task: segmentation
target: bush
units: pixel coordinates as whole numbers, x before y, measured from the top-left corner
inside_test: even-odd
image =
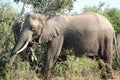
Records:
[[[69,79],[73,80],[77,79],[77,80],[85,78],[83,79],[91,79],[91,80],[95,79],[99,80],[100,78],[100,74],[101,70],[99,70],[98,65],[99,64],[95,61],[91,59],[84,56],[79,58],[80,57],[75,57],[74,55],[74,51],[71,50],[70,53],[73,55],[68,55],[67,57],[67,61],[63,62],[57,62],[54,68],[54,75],[55,73],[54,78],[52,76],[52,80],[53,79],[59,78],[56,76],[61,76],[62,79],[60,80],[64,79],[68,79],[69,80]]]
[[[35,71],[30,69],[30,65],[28,61],[24,61],[18,56],[15,61],[13,65],[11,66],[10,67],[8,63],[6,66],[6,70],[5,77],[4,76],[3,80],[29,80],[34,79],[35,80],[39,80],[35,72]]]

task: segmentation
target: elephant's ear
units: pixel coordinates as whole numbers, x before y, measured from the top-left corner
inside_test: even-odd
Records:
[[[67,26],[66,20],[63,18],[59,17],[55,17],[55,18],[48,19],[45,24],[42,32],[39,39],[39,43],[47,42],[50,41],[56,37],[56,36],[64,34],[65,30]]]

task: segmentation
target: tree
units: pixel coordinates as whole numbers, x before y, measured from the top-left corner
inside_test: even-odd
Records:
[[[62,9],[63,11],[66,10],[70,11],[71,10],[73,6],[73,2],[77,0],[26,0],[27,2],[27,4],[31,4],[36,12],[37,11],[44,13],[45,12],[51,11],[55,11],[60,12]],[[22,2],[24,2],[24,0],[14,0],[14,2],[18,2],[17,3],[21,1]]]
[[[6,66],[5,66],[7,61],[8,61],[9,56],[8,56],[12,47],[13,47],[14,40],[13,36],[7,40],[8,38],[5,37],[9,34],[7,33],[12,33],[10,29],[11,29],[13,22],[15,19],[16,18],[18,17],[18,13],[16,12],[15,11],[12,7],[10,3],[5,3],[3,4],[1,0],[0,1],[0,80],[5,80],[3,79],[5,75]],[[6,55],[6,59],[5,57]]]
[[[5,44],[6,39],[6,36],[10,30],[12,24],[16,16],[17,18],[18,15],[11,6],[10,3],[6,3],[2,4],[0,1],[0,21],[1,19],[0,24],[0,54],[1,52],[5,47],[6,42]],[[11,41],[7,44],[12,44],[13,42],[13,40],[9,40]]]
[[[103,2],[99,2],[101,3],[96,6],[87,6],[83,8],[83,12],[93,12],[102,13],[103,10],[102,9],[105,5],[105,3]]]
[[[116,8],[106,8],[104,11],[104,15],[109,19],[115,29],[115,30],[117,34],[120,33],[120,10]]]

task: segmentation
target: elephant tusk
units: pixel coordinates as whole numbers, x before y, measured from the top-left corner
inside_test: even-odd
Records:
[[[28,40],[25,45],[22,47],[24,48],[22,48],[15,53],[19,53],[23,51],[27,46],[29,42]]]

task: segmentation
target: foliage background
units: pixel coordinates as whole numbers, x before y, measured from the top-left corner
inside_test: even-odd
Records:
[[[14,63],[13,67],[11,69],[10,67],[8,63],[9,63],[9,57],[1,58],[0,59],[0,80],[27,80],[25,79],[32,80],[38,80],[42,78],[41,73],[40,73],[43,62],[45,49],[45,44],[40,45],[42,46],[37,45],[33,45],[33,46],[29,48],[18,56]],[[66,53],[68,54],[72,54],[67,56],[67,61],[61,62],[58,60],[55,65],[52,71],[52,75],[51,79],[56,80],[56,79],[61,80],[68,79],[77,80],[81,79],[82,80],[89,80],[87,79],[96,80],[100,80],[100,74],[101,70],[98,69],[98,66],[96,61],[90,59],[85,57],[85,56],[81,58],[76,58],[73,53],[75,52],[73,51],[67,51],[66,49]],[[20,17],[20,14],[16,12],[13,8],[10,3],[8,3],[2,4],[0,1],[0,55],[1,57],[4,53],[5,54],[9,55],[11,50],[13,47],[15,41],[13,35],[11,36],[9,40],[6,40],[6,38],[9,34],[11,30],[12,24],[13,26],[14,21]],[[50,11],[54,11],[59,12],[64,14],[64,12],[68,12],[67,14],[72,15],[79,14],[75,12],[70,12],[68,11],[72,10],[73,4],[73,2],[77,0],[54,0],[56,2],[51,2],[52,0],[27,0],[28,1],[27,4],[31,4],[33,6],[34,10],[35,11],[46,12]],[[104,7],[105,3],[100,3],[99,5],[95,6],[87,6],[83,8],[83,12],[87,12],[89,11],[96,12],[102,14],[108,18],[112,24],[115,29],[117,36],[120,32],[120,10],[116,8],[112,8],[106,7],[103,11],[102,7]],[[113,58],[113,65],[115,73],[116,78],[119,80],[120,76],[120,69],[115,62]],[[120,48],[120,44],[119,46],[120,41],[119,36],[118,37],[118,48]],[[24,0],[14,0],[17,4],[19,1],[24,2]],[[47,1],[48,1],[50,2],[46,2]],[[47,6],[45,5],[48,4]],[[7,44],[5,43],[8,42]]]

